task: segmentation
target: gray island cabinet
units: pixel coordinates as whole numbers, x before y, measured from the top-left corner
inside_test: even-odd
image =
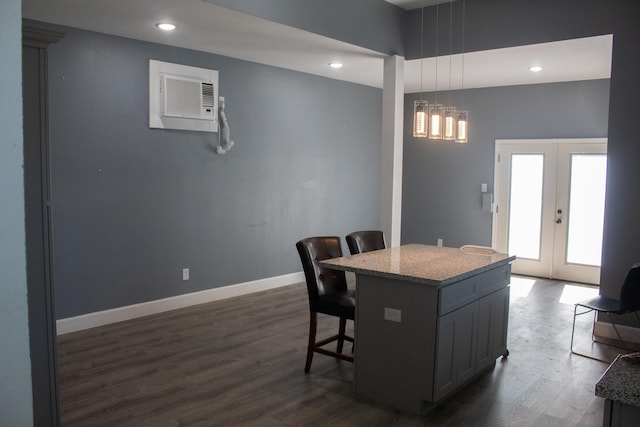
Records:
[[[357,296],[355,328],[356,347],[355,354],[354,388],[356,395],[387,404],[397,409],[414,413],[425,413],[444,399],[484,372],[493,367],[497,358],[507,354],[507,331],[509,304],[510,263],[515,257],[483,250],[468,250],[414,244],[323,261],[323,266],[355,273]]]

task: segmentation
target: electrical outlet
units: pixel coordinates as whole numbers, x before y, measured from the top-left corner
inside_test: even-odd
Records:
[[[182,271],[182,280],[184,281],[188,281],[190,277],[190,273],[189,268],[183,268]]]
[[[390,321],[401,323],[401,310],[392,308],[385,307],[384,310],[384,319]]]
[[[437,241],[437,246],[442,247],[443,245],[443,240],[442,238],[438,238]]]

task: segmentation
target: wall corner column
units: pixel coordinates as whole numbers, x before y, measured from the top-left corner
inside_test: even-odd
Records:
[[[380,228],[385,234],[388,245],[392,247],[400,246],[401,228],[402,187],[403,137],[404,95],[404,57],[396,55],[385,57],[383,84],[381,168]]]

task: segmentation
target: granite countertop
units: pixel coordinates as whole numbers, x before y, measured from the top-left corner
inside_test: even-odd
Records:
[[[322,261],[319,263],[326,267],[341,270],[431,285],[444,286],[452,283],[511,262],[516,257],[480,248],[453,248],[414,244],[407,245]]]
[[[637,407],[640,407],[640,353],[634,353],[623,356],[618,355],[596,384],[595,391],[596,396]]]

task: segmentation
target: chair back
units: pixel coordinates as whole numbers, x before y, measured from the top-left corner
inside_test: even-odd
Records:
[[[341,248],[340,239],[338,236],[321,236],[302,239],[295,244],[298,251],[304,271],[307,287],[310,307],[311,311],[317,311],[317,302],[319,297],[347,291],[347,284],[345,272],[331,269],[320,266],[318,262],[324,260],[343,256]]]
[[[630,269],[621,288],[620,299],[621,309],[627,312],[631,312],[640,310],[640,263],[636,263]]]
[[[383,232],[376,230],[370,230],[368,231],[359,231],[348,234],[345,238],[351,254],[353,255],[357,254],[386,248],[386,246]]]

